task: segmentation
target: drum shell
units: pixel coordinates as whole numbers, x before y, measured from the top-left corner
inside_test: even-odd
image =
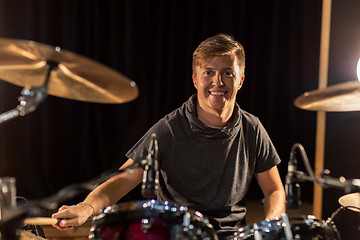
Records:
[[[189,239],[183,236],[196,233],[193,239],[217,239],[216,235],[212,227],[204,217],[199,213],[182,206],[178,206],[164,201],[164,203],[154,200],[145,201],[131,202],[124,203],[106,208],[104,211],[93,219],[93,225],[90,231],[89,239],[102,240],[116,240],[120,239],[143,240],[166,240]],[[190,229],[186,229],[185,225],[190,225]],[[190,216],[188,220],[183,216]],[[189,222],[185,224],[184,221]]]
[[[334,223],[328,223],[322,220],[315,219],[313,216],[308,216],[305,218],[301,217],[291,218],[289,219],[291,231],[294,239],[309,240],[341,240],[340,235]],[[247,227],[241,228],[234,234],[225,240],[251,240],[256,239],[255,235],[260,234],[263,240],[286,240],[285,231],[285,226],[283,220],[273,220],[271,221],[263,221]]]

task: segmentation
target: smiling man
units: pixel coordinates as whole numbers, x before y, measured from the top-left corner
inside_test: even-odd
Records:
[[[203,64],[195,66],[195,71],[193,75],[193,81],[198,93],[198,101],[197,108],[198,118],[204,123],[213,127],[220,127],[225,125],[232,115],[238,90],[241,88],[244,78],[244,71],[240,71],[240,65],[238,60],[234,53],[230,55],[220,56],[215,56]]]
[[[240,227],[245,225],[246,203],[246,194],[249,188],[253,175],[257,180],[265,198],[265,219],[274,219],[281,216],[285,209],[285,195],[282,183],[277,169],[280,159],[267,133],[257,117],[241,109],[236,102],[236,96],[244,81],[245,55],[243,47],[231,37],[223,34],[219,34],[202,42],[195,51],[193,55],[193,83],[198,92],[192,96],[180,107],[167,115],[156,123],[135,145],[127,154],[128,160],[122,168],[129,166],[136,161],[146,158],[147,150],[152,138],[152,133],[156,134],[159,146],[158,159],[160,168],[159,189],[156,197],[158,201],[175,203],[201,212],[208,218],[217,232],[217,236],[221,239],[232,234]],[[61,219],[60,224],[54,226],[60,229],[69,229],[85,222],[87,218],[107,206],[114,204],[132,189],[142,181],[144,170],[138,167],[133,173],[125,172],[110,179],[90,193],[84,201],[73,207],[64,206],[52,217]]]

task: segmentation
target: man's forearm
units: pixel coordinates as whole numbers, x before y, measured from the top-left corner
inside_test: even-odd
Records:
[[[116,204],[119,200],[135,187],[141,182],[143,170],[141,169],[134,169],[132,173],[127,172],[121,173],[111,178],[99,186],[90,193],[83,202],[90,204],[94,209],[94,214],[96,214],[105,207]]]
[[[285,196],[283,191],[279,190],[275,191],[269,196],[269,197],[265,199],[264,208],[266,218],[264,219],[272,220],[278,218],[280,218],[282,213],[285,212],[286,208],[285,201]]]

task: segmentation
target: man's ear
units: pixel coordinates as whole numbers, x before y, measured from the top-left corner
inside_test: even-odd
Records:
[[[242,86],[244,81],[244,75],[243,75],[240,80],[240,83],[238,88],[239,90]]]
[[[195,88],[197,89],[197,79],[195,75],[192,75],[193,83]]]

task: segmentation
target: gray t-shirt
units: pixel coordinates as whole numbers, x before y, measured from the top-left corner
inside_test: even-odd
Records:
[[[196,110],[197,96],[193,95],[183,105],[160,120],[132,147],[126,155],[136,161],[146,157],[152,133],[156,133],[159,147],[158,157],[160,168],[160,185],[157,200],[173,202],[199,211],[209,218],[216,229],[229,230],[235,230],[244,223],[243,219],[246,212],[246,204],[245,197],[251,182],[254,172],[259,173],[267,170],[280,163],[280,159],[267,133],[258,118],[239,108],[237,103],[231,121],[227,126],[216,128],[205,125],[198,119]]]

